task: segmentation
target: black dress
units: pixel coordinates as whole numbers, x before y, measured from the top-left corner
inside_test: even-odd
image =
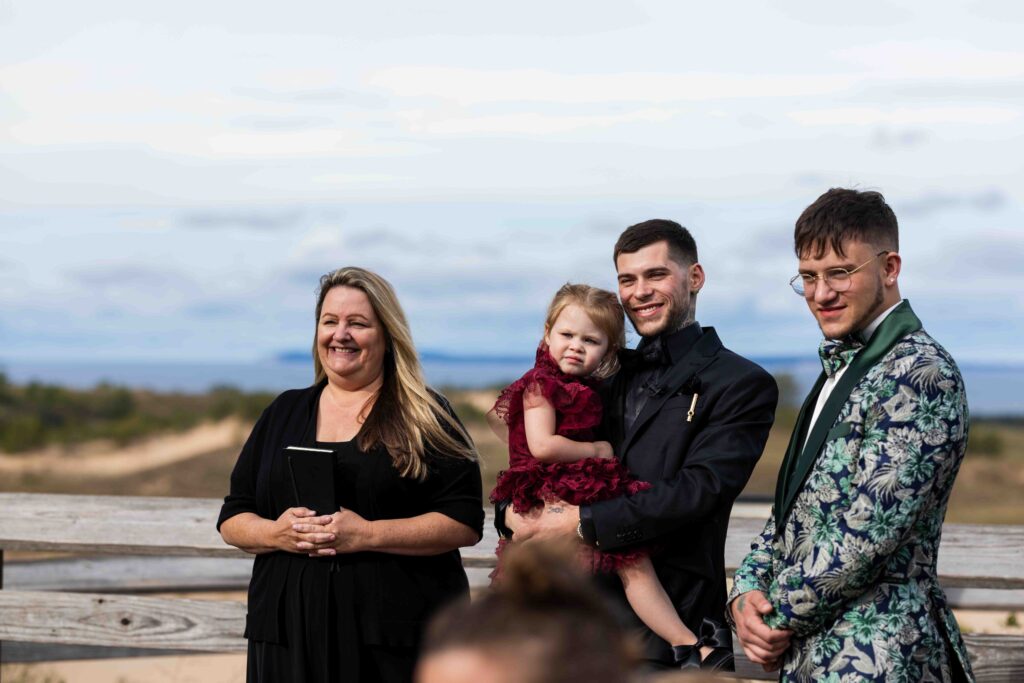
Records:
[[[250,585],[246,635],[249,640],[248,682],[410,682],[422,627],[439,605],[469,590],[458,550],[437,555],[421,557],[365,552],[318,558],[280,551],[257,556]],[[429,477],[421,482],[400,477],[384,450],[360,451],[355,442],[325,443],[315,441],[316,405],[322,386],[281,395],[264,413],[246,444],[233,473],[231,491],[223,506],[218,524],[240,512],[249,511],[274,520],[286,509],[296,505],[286,462],[280,455],[288,445],[334,450],[336,503],[370,520],[408,518],[435,510],[481,532],[483,520],[480,475],[477,463],[436,453],[428,453]]]

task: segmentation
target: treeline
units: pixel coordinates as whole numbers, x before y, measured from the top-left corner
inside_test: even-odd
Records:
[[[0,451],[11,453],[22,452],[53,444],[68,445],[96,439],[108,439],[122,445],[149,435],[186,429],[208,419],[221,419],[232,415],[254,421],[275,395],[265,392],[245,392],[230,386],[215,387],[203,394],[156,392],[102,383],[87,391],[36,382],[16,386],[0,371]]]
[[[149,435],[187,429],[207,419],[217,420],[232,416],[254,421],[275,396],[272,392],[245,392],[230,386],[217,386],[202,394],[156,392],[102,383],[89,390],[77,390],[55,385],[34,382],[24,385],[15,385],[0,371],[0,452],[18,453],[53,444],[73,444],[98,439],[108,439],[122,445]],[[1024,428],[1024,416],[972,418],[968,450],[982,456],[1002,456],[1008,448],[1007,436]],[[776,427],[788,432],[795,419],[802,397],[793,378],[785,374],[778,374],[780,399],[776,417]],[[458,415],[467,423],[484,422],[484,412],[465,399],[458,388],[447,388],[442,391],[451,399]],[[501,386],[492,389],[496,395]]]

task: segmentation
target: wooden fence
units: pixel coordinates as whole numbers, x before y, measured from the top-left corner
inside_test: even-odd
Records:
[[[86,496],[45,494],[0,494],[0,589],[4,586],[3,550],[149,557],[164,577],[158,581],[131,573],[148,563],[92,560],[93,576],[88,575],[90,561],[31,563],[9,565],[12,586],[0,591],[0,641],[65,644],[164,651],[242,652],[247,644],[242,637],[246,610],[243,602],[157,597],[124,593],[169,590],[167,576],[177,575],[176,587],[187,590],[245,588],[245,554],[222,543],[213,526],[221,502],[209,499]],[[944,529],[939,575],[954,607],[1024,609],[1024,526],[947,525]],[[1024,636],[966,634],[966,638],[978,681],[1024,681]],[[763,514],[753,515],[741,506],[733,512],[726,548],[726,566],[733,571],[763,523]],[[489,523],[482,543],[461,552],[466,568],[484,570],[493,566],[496,538]],[[740,656],[739,675],[751,678],[772,679]],[[486,571],[470,571],[480,580]]]

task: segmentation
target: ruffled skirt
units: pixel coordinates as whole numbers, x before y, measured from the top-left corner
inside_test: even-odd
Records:
[[[548,501],[561,500],[576,506],[598,502],[623,495],[632,495],[650,488],[650,484],[636,479],[617,459],[586,458],[578,461],[566,463],[546,463],[536,460],[513,466],[499,474],[496,485],[490,496],[492,502],[509,501],[514,511],[522,515]],[[592,548],[581,548],[581,560],[594,573],[607,573],[632,564],[649,555],[649,548],[642,547],[608,554]],[[503,540],[498,547],[499,567],[493,576],[500,576],[500,556],[504,546]]]

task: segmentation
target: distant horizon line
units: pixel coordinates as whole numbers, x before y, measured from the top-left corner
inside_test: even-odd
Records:
[[[53,361],[47,358],[36,358],[0,357],[0,373],[12,365],[37,365],[50,364],[55,366],[112,364],[119,365],[163,364],[170,365],[249,365],[267,362],[289,365],[311,362],[311,350],[287,350],[260,357],[240,361],[226,358],[130,358],[126,359],[106,358],[91,359],[83,362]],[[418,352],[421,362],[461,364],[533,364],[534,353],[525,354],[513,353],[481,354],[424,349]],[[776,366],[809,363],[817,361],[816,353],[786,354],[768,354],[746,355],[748,359],[759,364]],[[989,361],[969,360],[957,361],[962,369],[997,371],[1007,369],[1024,370],[1024,359]]]
[[[418,353],[421,361],[444,362],[460,364],[483,363],[534,363],[534,353],[526,354],[485,354],[463,353],[425,349]],[[750,360],[760,364],[781,365],[792,365],[802,363],[815,363],[819,360],[815,353],[809,354],[762,354],[745,356]],[[958,362],[959,367],[979,370],[1024,369],[1024,360],[1016,361],[968,361]],[[301,351],[294,350],[280,352],[271,358],[277,362],[288,363],[309,362],[311,353],[309,350]]]

